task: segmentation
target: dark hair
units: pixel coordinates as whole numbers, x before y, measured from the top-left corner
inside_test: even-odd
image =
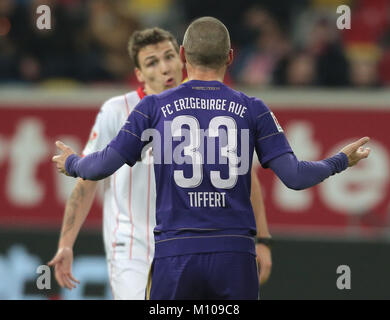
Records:
[[[223,23],[217,19],[212,17],[203,17],[193,21],[187,29],[183,41],[183,46],[185,50],[186,58],[190,64],[207,67],[208,68],[217,69],[223,66],[226,62],[231,48],[229,32]]]
[[[173,35],[169,32],[160,28],[154,27],[156,28],[150,28],[139,31],[135,31],[131,36],[128,43],[128,51],[131,58],[136,67],[140,67],[138,59],[138,54],[141,49],[147,46],[159,43],[163,41],[170,41],[173,45],[176,51],[179,52],[179,47],[177,41]]]

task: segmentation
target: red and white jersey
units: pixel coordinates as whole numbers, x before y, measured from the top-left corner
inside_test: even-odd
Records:
[[[156,191],[152,156],[150,148],[145,154],[143,159],[132,167],[124,165],[110,177],[104,179],[103,212],[103,232],[106,255],[108,260],[125,259],[133,259],[151,262],[154,254],[154,243],[153,230],[156,224],[155,218]],[[124,95],[111,98],[103,104],[91,132],[89,140],[83,151],[83,156],[104,149],[109,142],[115,137],[127,119],[129,114],[137,104],[145,95],[141,87],[137,91],[133,91]]]

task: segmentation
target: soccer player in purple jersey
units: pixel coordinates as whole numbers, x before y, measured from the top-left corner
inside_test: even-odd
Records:
[[[271,168],[288,187],[299,190],[310,187],[368,157],[370,150],[362,147],[370,139],[365,137],[343,148],[339,154],[321,161],[299,161],[295,156],[281,128],[272,112],[261,100],[231,89],[223,84],[224,74],[233,57],[228,30],[219,20],[211,17],[203,17],[192,22],[186,31],[180,53],[182,61],[186,63],[189,81],[175,88],[158,95],[147,96],[138,104],[119,133],[104,150],[81,158],[62,142],[56,142],[63,154],[53,157],[59,171],[74,177],[79,176],[85,179],[98,180],[111,174],[125,163],[131,166],[140,158],[144,146],[152,140],[157,193],[155,240],[155,255],[151,269],[147,297],[151,299],[257,299],[259,287],[255,258],[255,241],[256,227],[250,199],[251,181],[250,171],[254,150],[264,168]]]

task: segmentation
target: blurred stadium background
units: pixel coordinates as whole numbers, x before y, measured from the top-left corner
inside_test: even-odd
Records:
[[[236,58],[226,78],[226,82],[250,95],[259,97],[274,110],[300,160],[318,160],[338,151],[344,143],[365,135],[371,136],[372,153],[369,159],[355,168],[312,189],[298,192],[287,190],[269,170],[259,169],[258,173],[263,189],[271,232],[276,240],[273,250],[273,270],[270,280],[262,287],[261,298],[267,299],[390,299],[390,194],[389,190],[390,138],[388,128],[390,117],[390,0],[227,0],[223,1],[161,0],[0,0],[0,299],[111,299],[101,235],[101,199],[97,199],[75,246],[74,276],[82,282],[77,289],[70,291],[58,287],[53,276],[50,290],[37,290],[37,266],[47,263],[56,251],[64,204],[75,180],[57,174],[50,160],[55,151],[54,140],[61,139],[80,151],[86,141],[98,109],[107,98],[129,91],[137,86],[126,49],[129,36],[133,31],[145,27],[158,26],[168,29],[181,41],[186,26],[196,16],[211,15],[220,19],[229,27]],[[48,4],[52,11],[52,30],[38,30],[35,24],[37,17],[36,6]],[[336,7],[343,4],[351,6],[351,30],[338,30]],[[339,290],[336,285],[338,265],[348,265],[352,273],[350,290]]]

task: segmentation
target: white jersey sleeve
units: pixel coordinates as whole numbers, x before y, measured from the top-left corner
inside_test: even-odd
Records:
[[[91,130],[88,141],[83,151],[83,156],[87,155],[91,153],[103,150],[109,143],[117,134],[123,124],[123,118],[126,117],[126,110],[123,106],[124,102],[123,103],[124,97],[123,96],[119,96],[110,99],[103,104],[97,116],[96,117],[95,122]]]

